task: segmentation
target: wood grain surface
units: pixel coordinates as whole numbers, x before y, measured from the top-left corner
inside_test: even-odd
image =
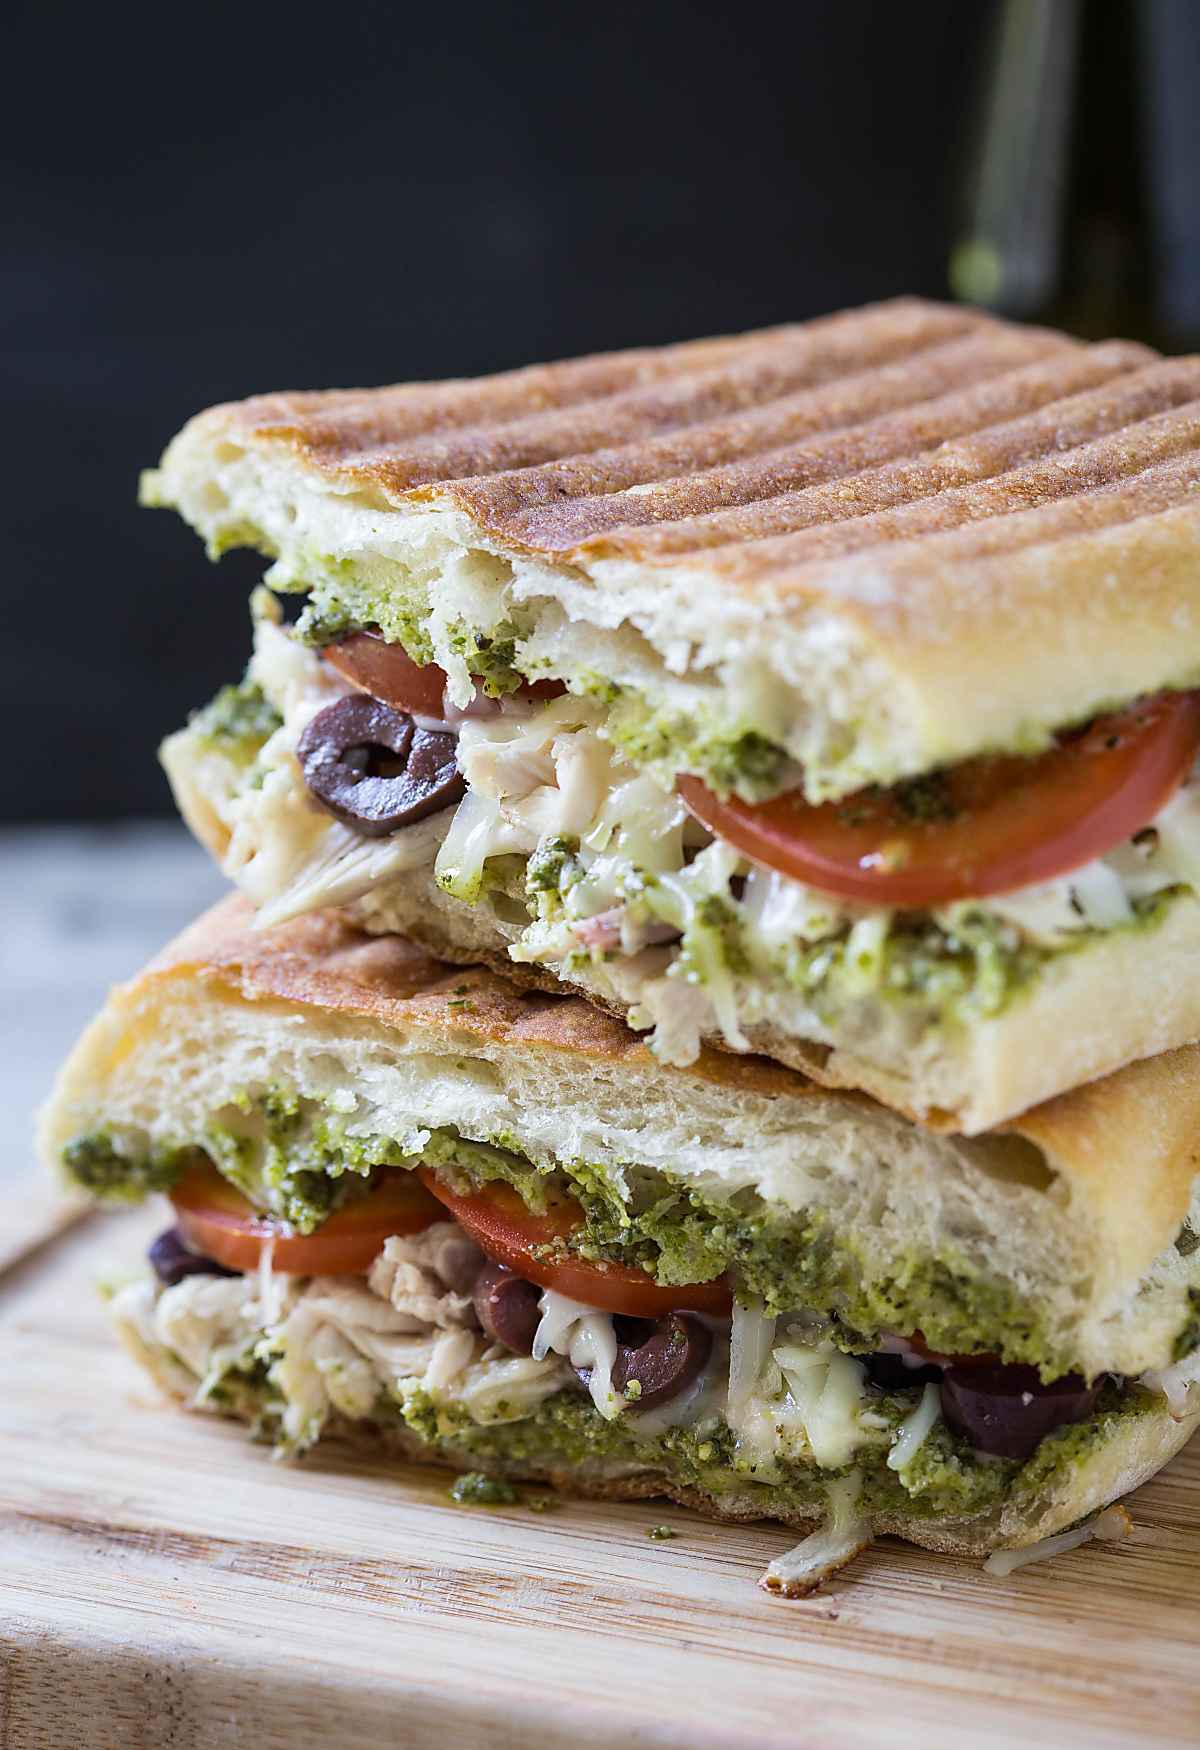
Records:
[[[97,1274],[137,1255],[152,1222],[143,1216],[91,1219],[0,1275],[0,1743],[4,1750],[328,1750],[356,1746],[686,1746],[1177,1745],[1200,1736],[1200,1442],[1131,1502],[1136,1534],[1122,1546],[1094,1544],[1000,1582],[968,1563],[881,1541],[824,1594],[796,1604],[766,1597],[753,1582],[789,1537],[772,1526],[716,1527],[674,1507],[566,1503],[557,1513],[457,1508],[448,1501],[445,1472],[388,1467],[327,1452],[298,1466],[276,1464],[235,1425],[166,1408],[110,1338],[93,1290]],[[676,1540],[648,1541],[648,1527],[665,1521]]]

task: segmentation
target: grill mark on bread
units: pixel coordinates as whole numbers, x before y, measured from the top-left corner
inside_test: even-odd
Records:
[[[530,497],[548,506],[615,493],[626,488],[764,454],[795,439],[839,427],[946,392],[967,377],[980,381],[1028,360],[1082,350],[1037,330],[1027,332],[986,329],[907,353],[902,362],[842,372],[837,355],[814,354],[811,346],[776,347],[735,366],[639,388],[602,400],[488,426],[473,426],[449,436],[436,435],[355,455],[355,468],[378,466],[382,483],[396,491],[458,479],[473,504],[486,505],[492,517],[528,509]]]
[[[604,354],[527,367],[484,378],[398,385],[385,388],[263,395],[212,410],[255,437],[285,439],[318,465],[358,462],[370,453],[373,463],[362,472],[376,474],[407,439],[521,420],[553,409],[579,407],[633,390],[721,369],[732,378],[749,363],[793,353],[810,358],[815,382],[903,357],[950,337],[1006,326],[978,313],[906,298],[809,322],[734,336]]]
[[[1143,475],[1147,501],[1124,507],[1129,516],[1178,504],[1190,489],[1188,469],[1163,474],[1162,462],[1196,447],[1200,425],[1200,360],[1163,361],[1142,345],[1115,341],[1090,347],[1044,330],[1021,329],[972,312],[906,299],[770,331],[535,366],[483,379],[369,390],[262,396],[202,416],[223,426],[227,442],[283,442],[319,468],[393,503],[405,499],[456,505],[509,547],[580,562],[609,558],[672,563],[703,554],[706,570],[740,582],[765,581],[890,542],[888,566],[908,563],[903,546],[986,521],[1004,524],[1068,497],[1104,492]],[[1005,529],[1001,550],[1109,524],[1119,515],[1112,500],[1102,509]],[[985,544],[964,546],[960,558],[988,550]]]
[[[960,488],[904,510],[782,539],[773,551],[769,542],[751,558],[743,549],[730,549],[729,572],[802,595],[817,586],[853,601],[860,585],[869,591],[876,547],[889,542],[887,565],[892,587],[888,602],[877,604],[877,611],[914,615],[935,605],[948,620],[976,605],[951,599],[945,588],[945,567],[970,561],[988,561],[1114,529],[1178,509],[1194,515],[1197,484],[1200,480],[1200,448],[1173,455],[1169,454],[1155,464],[1108,480],[1096,479],[1090,455],[1063,469],[1040,463],[996,480]]]
[[[1200,393],[1200,360],[1136,369],[1144,362],[1119,345],[1090,349],[1065,362],[1057,356],[940,400],[848,431],[829,443],[805,445],[773,461],[776,482],[785,472],[810,473],[809,483],[640,529],[631,539],[620,528],[588,533],[569,550],[574,559],[618,556],[634,546],[642,560],[672,557],[725,545],[761,544],[774,536],[920,502],[955,488],[1043,460],[1176,406]],[[689,501],[754,489],[748,476],[732,480],[715,475],[680,484]],[[514,531],[540,548],[552,539],[543,524],[524,517]],[[642,513],[626,504],[622,514],[628,529]]]
[[[1200,365],[1118,341],[1095,347],[970,312],[904,300],[766,333],[534,368],[480,381],[272,398],[210,409],[189,423],[145,482],[146,502],[177,506],[216,550],[248,543],[279,560],[278,581],[317,586],[335,603],[341,567],[366,612],[375,592],[404,612],[429,605],[465,624],[476,612],[497,626],[518,602],[523,661],[583,683],[599,671],[657,710],[651,677],[659,667],[678,678],[671,710],[725,735],[750,726],[803,767],[812,796],[835,796],[1011,745],[1029,746],[1111,704],[1164,687],[1194,687],[1200,631],[1200,502],[1189,457],[1199,450]]]
[[[924,557],[933,557],[928,541],[982,524],[960,542],[962,558],[1054,539],[1055,527],[1071,533],[1114,520],[1103,509],[1087,503],[1087,497],[1120,495],[1130,517],[1167,509],[1188,495],[1189,461],[1200,447],[1200,403],[1194,403],[1063,452],[1026,461],[1005,469],[979,461],[977,474],[954,462],[920,470],[926,493],[896,491],[891,470],[838,483],[810,513],[809,525],[761,538],[752,547],[735,541],[705,555],[705,562],[742,574],[794,573],[811,561],[845,557],[888,541],[888,568],[903,564],[908,556],[900,544],[922,543]],[[1061,515],[1045,518],[1044,527],[1017,520],[1033,512],[1054,510],[1061,505]],[[831,507],[828,501],[844,494],[844,504]],[[1173,462],[1180,477],[1171,485]]]

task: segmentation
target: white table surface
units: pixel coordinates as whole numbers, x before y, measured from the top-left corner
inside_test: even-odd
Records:
[[[50,1091],[56,1068],[112,984],[129,977],[184,924],[219,897],[227,884],[181,825],[173,822],[132,822],[109,826],[66,826],[0,829],[0,1178],[11,1182],[32,1174],[35,1165],[30,1138],[33,1112]]]

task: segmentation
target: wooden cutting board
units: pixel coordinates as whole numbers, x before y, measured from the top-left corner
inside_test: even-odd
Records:
[[[300,1466],[277,1465],[236,1426],[166,1408],[110,1338],[92,1286],[98,1273],[137,1253],[150,1225],[144,1216],[91,1219],[0,1276],[0,1745],[5,1750],[226,1750],[345,1750],[351,1746],[725,1746],[1138,1745],[1194,1744],[1200,1736],[1200,1441],[1132,1501],[1135,1535],[1122,1546],[1094,1544],[1000,1582],[970,1564],[882,1541],[824,1594],[796,1604],[761,1594],[755,1577],[790,1540],[775,1527],[724,1528],[665,1504],[566,1504],[557,1513],[456,1508],[447,1498],[447,1474],[323,1455]],[[646,1538],[657,1522],[678,1532],[673,1542]]]

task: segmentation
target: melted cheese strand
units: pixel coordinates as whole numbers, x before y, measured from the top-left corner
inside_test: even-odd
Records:
[[[940,1391],[938,1384],[930,1382],[925,1386],[920,1403],[900,1424],[895,1442],[886,1460],[889,1469],[899,1472],[911,1462],[941,1416]]]
[[[1146,1371],[1139,1382],[1147,1389],[1165,1395],[1169,1413],[1175,1422],[1183,1421],[1189,1413],[1192,1387],[1200,1383],[1200,1349],[1196,1349],[1166,1369]]]
[[[787,1553],[771,1562],[758,1582],[761,1589],[789,1598],[805,1598],[868,1547],[873,1539],[869,1524],[858,1516],[857,1506],[861,1485],[860,1473],[854,1472],[850,1476],[830,1482],[827,1488],[828,1516],[824,1524]]]
[[[1103,1541],[1119,1541],[1131,1536],[1133,1525],[1126,1510],[1119,1505],[1111,1505],[1083,1525],[1019,1549],[994,1551],[983,1564],[984,1571],[994,1577],[1005,1578],[1022,1567],[1051,1558],[1081,1545],[1094,1538]]]
[[[539,1303],[542,1317],[534,1337],[532,1354],[535,1360],[543,1360],[551,1351],[566,1357],[574,1369],[589,1370],[588,1389],[594,1406],[606,1420],[614,1420],[625,1406],[613,1390],[611,1377],[617,1349],[612,1316],[548,1289],[543,1292]]]

